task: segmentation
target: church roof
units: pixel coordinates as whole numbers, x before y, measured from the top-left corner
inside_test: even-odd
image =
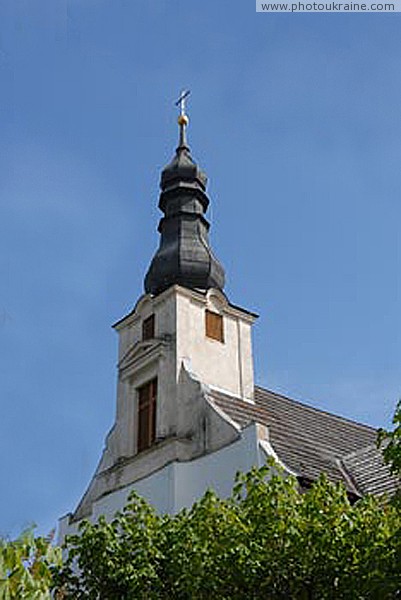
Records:
[[[307,484],[316,479],[324,471],[332,482],[342,481],[353,496],[360,496],[370,493],[376,494],[393,493],[399,484],[397,479],[391,476],[382,459],[381,453],[376,446],[377,431],[373,428],[315,408],[256,386],[254,404],[239,399],[216,390],[211,391],[212,400],[232,419],[243,427],[254,421],[267,426],[269,434],[269,440],[280,460],[295,473],[302,482]]]

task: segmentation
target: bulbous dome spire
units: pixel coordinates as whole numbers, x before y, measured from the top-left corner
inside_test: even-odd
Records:
[[[209,244],[208,231],[210,226],[204,215],[207,209],[209,202],[206,192],[207,177],[193,160],[186,139],[186,128],[189,121],[181,102],[181,113],[178,119],[180,130],[179,146],[173,159],[164,169],[161,176],[161,190],[159,206],[164,215],[159,224],[158,230],[161,234],[159,247],[152,261],[145,278],[145,289],[147,293],[158,294],[172,285],[177,284],[193,289],[203,289],[215,288],[223,290],[225,278],[224,269],[213,254]]]

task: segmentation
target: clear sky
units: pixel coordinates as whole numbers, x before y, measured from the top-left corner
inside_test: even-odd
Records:
[[[34,521],[42,532],[49,531],[59,516],[75,507],[95,468],[115,410],[117,336],[109,326],[132,308],[143,289],[143,277],[157,244],[158,187],[161,168],[171,159],[177,142],[175,99],[182,88],[191,88],[189,137],[193,155],[209,175],[211,237],[214,250],[226,268],[228,299],[260,314],[253,337],[257,383],[327,410],[377,426],[388,424],[401,387],[400,307],[401,137],[401,14],[255,14],[255,0],[2,0],[0,7],[0,174],[1,196],[0,243],[0,384],[2,405],[0,424],[0,534],[14,533]]]

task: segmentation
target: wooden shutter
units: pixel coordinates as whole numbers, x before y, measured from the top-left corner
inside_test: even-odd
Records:
[[[154,379],[138,389],[138,434],[137,438],[138,442],[137,447],[139,452],[148,448],[152,445],[155,440],[156,432],[156,409],[157,387],[157,379]]]
[[[155,318],[154,313],[147,318],[143,321],[142,326],[142,340],[148,340],[154,338],[155,334]]]
[[[220,314],[212,312],[213,311],[206,310],[205,315],[205,322],[206,336],[221,342],[224,342],[223,322],[223,318]]]

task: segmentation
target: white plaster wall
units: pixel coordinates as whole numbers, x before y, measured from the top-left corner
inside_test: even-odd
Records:
[[[240,397],[252,399],[254,386],[251,334],[252,315],[230,305],[222,293],[212,289],[205,294],[174,286],[154,298],[147,294],[138,301],[134,311],[115,326],[119,336],[119,373],[117,387],[116,421],[106,440],[106,446],[96,473],[75,514],[81,516],[90,514],[93,521],[103,514],[110,518],[125,505],[129,493],[133,489],[150,501],[160,513],[174,513],[184,507],[190,507],[210,486],[222,497],[227,497],[231,492],[237,470],[246,472],[254,465],[260,465],[264,459],[260,450],[257,427],[252,424],[242,432],[206,400],[204,384],[221,389]],[[157,420],[157,436],[159,444],[150,451],[136,456],[137,416],[137,389],[153,377],[158,377]],[[221,314],[224,320],[224,343],[205,337],[205,312],[207,308]],[[142,323],[151,313],[155,313],[155,340],[142,342]],[[70,516],[60,519],[59,538],[61,542],[65,535],[77,531],[77,522],[70,524]],[[188,365],[191,375],[182,365]]]
[[[150,314],[155,314],[155,340],[163,340],[163,347],[159,352],[151,353],[149,359],[134,361],[131,367],[120,373],[117,391],[116,426],[111,438],[111,444],[117,453],[112,452],[110,460],[135,454],[137,445],[137,391],[139,387],[156,377],[158,380],[157,425],[156,437],[160,439],[171,435],[174,431],[174,424],[170,414],[176,414],[177,380],[177,370],[175,346],[176,318],[176,308],[175,295],[170,292],[154,298],[149,295],[142,297],[138,302],[133,313],[116,326],[120,338],[119,349],[120,362],[142,342],[142,323]]]
[[[241,316],[240,311],[231,311],[227,303],[220,302],[211,294],[203,298],[196,294],[190,296],[186,290],[184,295],[178,291],[177,296],[177,365],[183,360],[188,361],[191,366],[191,370],[206,384],[220,388],[241,397],[252,399],[254,389],[251,332],[251,323],[248,316]],[[224,343],[207,337],[205,333],[205,311],[207,307],[223,316]]]
[[[120,361],[133,345],[141,341],[142,323],[150,314],[155,313],[155,337],[171,341],[176,355],[166,362],[162,375],[168,377],[169,389],[165,388],[165,396],[171,399],[176,393],[174,386],[178,379],[181,366],[183,360],[191,365],[191,369],[204,383],[227,391],[237,396],[252,399],[254,389],[251,326],[254,319],[246,312],[231,307],[223,295],[215,290],[209,290],[207,295],[174,286],[155,298],[148,295],[141,298],[136,306],[135,311],[117,326],[120,337],[119,354]],[[207,308],[223,315],[224,343],[207,337],[205,333],[205,312]]]
[[[140,495],[145,498],[161,513],[174,513],[174,463],[170,463],[161,470],[142,480],[136,483],[123,488],[105,496],[94,504],[91,519],[94,523],[102,514],[108,519],[112,519],[116,512],[122,510],[126,503],[130,493],[134,490]]]
[[[174,513],[185,507],[190,507],[196,499],[200,498],[208,488],[213,489],[219,497],[225,498],[230,495],[235,481],[235,477],[238,472],[247,472],[254,466],[261,466],[264,462],[264,454],[260,452],[257,435],[256,426],[252,424],[244,430],[242,435],[238,440],[220,450],[201,457],[194,461],[176,464],[175,481],[175,492]]]
[[[160,337],[168,335],[174,336],[176,332],[176,307],[175,294],[169,293],[160,295],[154,299],[153,305],[155,316],[155,324],[156,328],[155,331],[156,337]]]
[[[254,393],[254,376],[253,361],[252,338],[252,330],[251,325],[238,319],[237,326],[239,330],[238,334],[239,344],[238,353],[241,372],[240,375],[241,376],[242,394],[241,394],[244,398],[253,399]]]
[[[231,494],[237,471],[247,472],[254,466],[260,466],[265,463],[266,453],[261,448],[259,436],[258,425],[253,423],[243,430],[241,435],[236,441],[217,451],[186,462],[175,461],[168,464],[158,471],[149,476],[106,495],[94,502],[90,520],[95,522],[101,514],[109,519],[113,518],[114,514],[125,506],[130,492],[134,490],[150,502],[158,512],[174,514],[185,507],[189,508],[198,499],[211,487],[223,499]],[[59,544],[63,540],[65,535],[75,532],[77,527],[76,523],[68,524],[68,516],[60,520],[59,531]]]
[[[134,311],[116,326],[120,338],[119,349],[119,366],[128,360],[129,365],[120,371],[117,392],[116,424],[109,437],[101,469],[108,468],[120,458],[132,456],[136,453],[137,438],[137,389],[155,376],[158,380],[157,425],[156,438],[162,439],[176,434],[179,427],[179,414],[181,409],[182,395],[179,390],[179,378],[182,362],[186,363],[199,380],[208,385],[216,387],[243,398],[252,399],[254,390],[251,327],[253,320],[248,313],[231,307],[222,293],[213,290],[204,295],[175,285],[158,296],[145,295],[138,302]],[[208,338],[205,331],[205,312],[207,308],[223,316],[224,343]],[[159,349],[150,350],[143,347],[142,338],[142,323],[152,312],[155,316],[155,341],[146,343],[156,346],[159,342]],[[138,348],[138,359],[129,359]],[[145,353],[141,359],[141,347]]]

